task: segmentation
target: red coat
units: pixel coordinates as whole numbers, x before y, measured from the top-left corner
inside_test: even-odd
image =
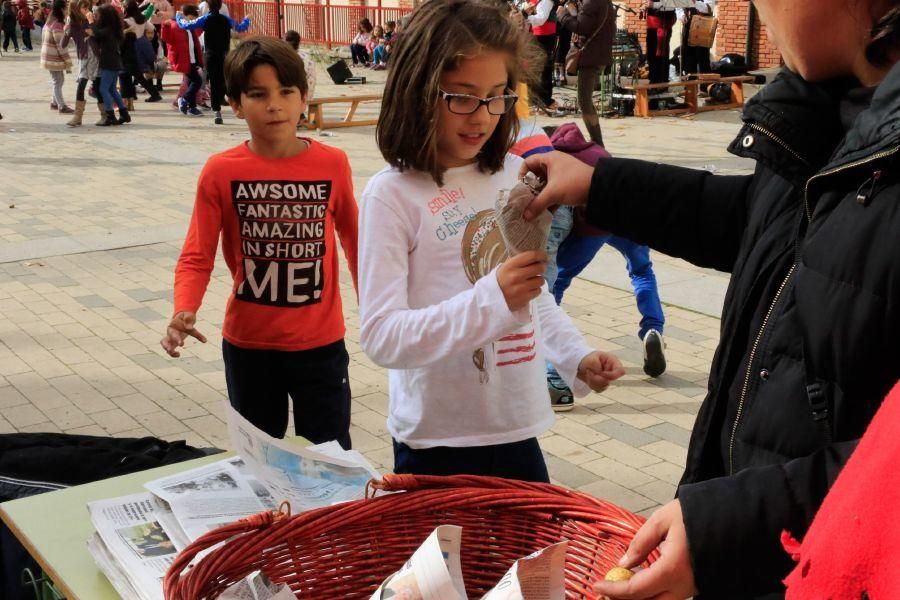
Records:
[[[896,467],[900,461],[900,438],[897,434],[897,425],[900,420],[900,383],[882,403],[858,445],[825,498],[801,545],[784,533],[782,542],[799,564],[785,580],[787,600],[858,600],[865,597],[875,600],[900,598],[900,567],[896,555],[900,531],[900,484]]]
[[[161,27],[161,38],[166,43],[168,51],[168,59],[171,70],[185,74],[190,72],[191,66],[191,61],[189,43],[189,36],[193,37],[194,43],[194,64],[203,67],[203,53],[200,41],[201,30],[196,30],[189,32],[181,29],[174,19],[163,23]]]
[[[20,27],[24,30],[28,29],[29,30],[34,28],[34,20],[30,9],[27,3],[27,0],[19,0],[18,5],[17,20]]]

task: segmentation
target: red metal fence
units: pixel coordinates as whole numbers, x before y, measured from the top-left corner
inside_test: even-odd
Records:
[[[330,48],[344,46],[349,46],[357,31],[357,23],[366,16],[373,25],[383,25],[388,21],[398,21],[403,16],[409,13],[411,9],[394,7],[334,5],[328,0],[323,4],[285,2],[281,0],[226,0],[230,16],[237,21],[247,17],[252,18],[249,33],[282,37],[287,30],[294,30],[299,33],[304,44],[318,44]],[[183,5],[191,3],[187,0],[174,0],[175,7],[178,11]]]

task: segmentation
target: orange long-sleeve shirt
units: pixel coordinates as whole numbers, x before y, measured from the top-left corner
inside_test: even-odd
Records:
[[[304,153],[285,159],[265,159],[253,153],[246,143],[211,157],[200,174],[193,215],[176,269],[174,296],[175,311],[198,312],[214,265],[220,231],[224,258],[235,282],[226,309],[222,337],[241,348],[295,351],[315,348],[343,339],[345,328],[338,279],[339,268],[335,237],[336,229],[356,288],[358,215],[348,159],[342,151],[308,139],[310,146]]]

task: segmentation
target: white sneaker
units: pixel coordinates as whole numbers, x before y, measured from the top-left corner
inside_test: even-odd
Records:
[[[643,341],[643,346],[644,360],[643,369],[646,374],[651,377],[658,377],[664,373],[666,369],[666,361],[664,353],[665,345],[662,334],[655,329],[651,329],[645,335]]]

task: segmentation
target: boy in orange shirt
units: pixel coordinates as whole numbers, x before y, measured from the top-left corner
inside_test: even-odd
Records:
[[[196,317],[213,268],[220,232],[224,258],[234,280],[222,331],[226,380],[230,402],[244,417],[274,437],[284,437],[288,422],[288,396],[293,400],[295,433],[317,443],[335,439],[349,450],[350,395],[348,371],[349,358],[343,339],[345,331],[338,280],[336,229],[356,287],[357,259],[357,206],[353,193],[350,167],[345,152],[296,135],[295,125],[306,107],[307,83],[302,60],[287,42],[263,36],[246,39],[225,62],[226,92],[235,115],[247,121],[251,140],[210,158],[200,175],[192,219],[175,273],[174,315],[160,344],[174,358],[188,336],[207,341],[195,327]]]

